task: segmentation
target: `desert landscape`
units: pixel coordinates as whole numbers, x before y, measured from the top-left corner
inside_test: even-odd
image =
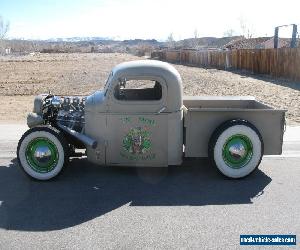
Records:
[[[10,121],[24,123],[26,119],[26,114],[32,110],[34,96],[41,93],[46,93],[50,91],[54,94],[61,95],[87,95],[98,89],[102,88],[109,73],[112,68],[119,63],[132,60],[139,60],[143,58],[128,54],[112,53],[75,53],[67,54],[63,53],[57,54],[35,53],[21,56],[11,55],[0,57],[0,123],[12,122]],[[289,126],[300,122],[300,112],[299,108],[300,98],[300,88],[299,84],[279,79],[273,79],[269,77],[246,74],[239,72],[231,72],[213,69],[208,69],[178,65],[174,65],[181,75],[183,79],[184,95],[250,95],[255,96],[258,100],[277,108],[288,109],[287,120]]]

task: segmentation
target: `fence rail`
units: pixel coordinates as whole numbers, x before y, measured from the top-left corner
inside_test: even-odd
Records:
[[[256,74],[267,74],[277,78],[281,77],[295,81],[300,81],[300,48],[282,48],[278,49],[245,49],[226,51],[205,51],[183,50],[169,50],[153,51],[151,55],[152,58],[157,58],[164,61],[189,65],[204,67],[210,67],[227,70],[229,69],[246,70]]]

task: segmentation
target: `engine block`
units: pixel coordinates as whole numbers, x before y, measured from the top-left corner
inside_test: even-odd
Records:
[[[84,127],[85,120],[84,118],[84,114],[85,98],[76,96],[75,97],[71,96],[67,96],[65,97],[57,97],[52,99],[52,105],[54,106],[58,106],[58,110],[56,119],[57,123],[58,123],[78,132],[82,132],[82,130]]]

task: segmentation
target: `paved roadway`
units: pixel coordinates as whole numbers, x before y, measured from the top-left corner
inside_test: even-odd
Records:
[[[27,127],[15,124],[5,125],[1,124],[0,129],[0,249],[68,249],[73,248],[88,249],[120,249],[151,249],[155,248],[164,249],[182,248],[203,249],[232,249],[239,248],[239,234],[297,234],[299,248],[300,221],[300,127],[288,127],[284,140],[284,156],[265,157],[258,171],[246,179],[234,181],[223,178],[204,160],[186,161],[183,166],[160,169],[109,168],[95,166],[84,160],[73,160],[68,168],[55,181],[43,182],[33,181],[24,175],[17,165],[15,155],[16,143]]]

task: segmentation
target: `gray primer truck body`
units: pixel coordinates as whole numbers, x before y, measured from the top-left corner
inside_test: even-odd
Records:
[[[103,90],[99,90],[85,98],[85,102],[81,109],[74,109],[71,121],[72,127],[63,120],[70,114],[69,110],[62,111],[64,106],[61,100],[52,98],[50,103],[58,106],[57,117],[54,123],[45,122],[45,114],[41,110],[45,102],[42,96],[36,97],[34,112],[28,115],[28,127],[51,124],[59,130],[63,130],[66,135],[82,143],[85,147],[88,160],[99,165],[144,166],[158,167],[172,165],[180,165],[184,157],[208,157],[210,144],[215,141],[213,146],[219,142],[213,135],[226,121],[233,121],[237,129],[248,125],[258,136],[260,142],[248,140],[251,136],[251,130],[248,137],[238,132],[236,138],[230,137],[223,147],[223,157],[225,161],[231,160],[231,170],[236,168],[235,161],[244,156],[249,149],[249,161],[256,155],[255,146],[259,145],[260,154],[272,155],[281,154],[285,121],[285,110],[278,110],[257,101],[251,96],[242,97],[236,96],[219,97],[205,96],[183,96],[182,80],[176,69],[168,63],[149,60],[142,60],[122,63],[114,68],[110,74]],[[126,83],[131,80],[149,80],[155,82],[154,89],[136,90],[126,90]],[[75,129],[76,122],[80,123],[79,129]],[[213,153],[218,153],[215,148]],[[150,97],[156,95],[155,99]],[[244,175],[239,173],[238,177]]]

